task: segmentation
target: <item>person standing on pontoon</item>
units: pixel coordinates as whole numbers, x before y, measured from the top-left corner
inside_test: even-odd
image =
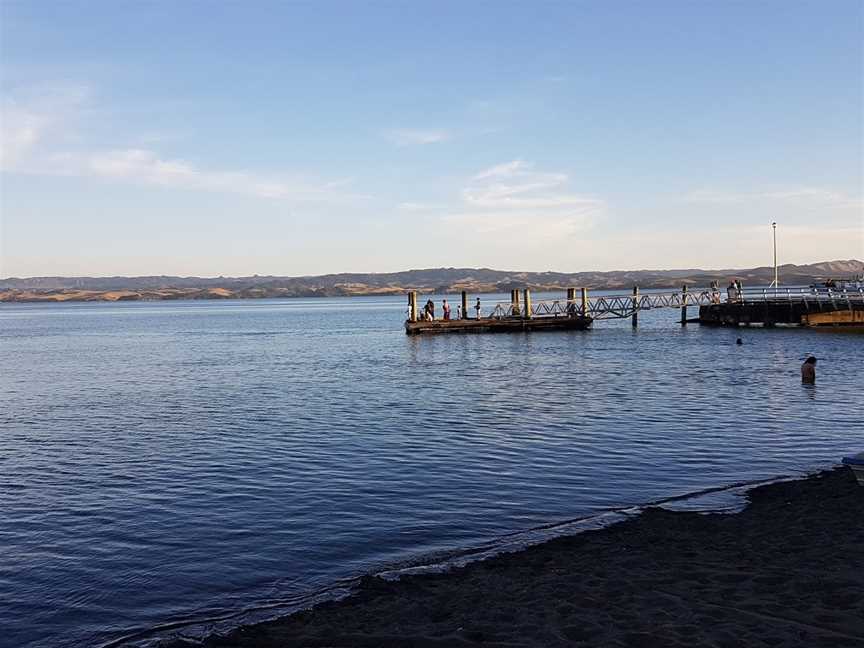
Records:
[[[727,288],[727,302],[732,303],[738,301],[738,290],[736,280],[732,280]]]
[[[476,312],[476,319],[480,320],[481,314],[481,305],[480,298],[478,297],[475,304],[474,308]]]
[[[719,282],[716,280],[712,280],[710,284],[711,300],[712,303],[719,304],[720,302],[720,295]]]

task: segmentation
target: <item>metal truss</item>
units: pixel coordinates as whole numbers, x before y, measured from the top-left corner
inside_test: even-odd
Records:
[[[630,317],[640,311],[662,308],[677,308],[717,304],[727,301],[719,291],[706,290],[668,293],[646,293],[635,295],[591,295],[587,301],[587,310],[581,300],[550,300],[533,302],[531,306],[531,317],[550,317],[585,316],[595,319],[617,319]],[[864,289],[853,291],[814,291],[810,289],[746,289],[732,302],[800,302],[838,305],[864,302]],[[507,302],[496,303],[489,317],[495,318],[524,317],[524,303],[514,304]]]

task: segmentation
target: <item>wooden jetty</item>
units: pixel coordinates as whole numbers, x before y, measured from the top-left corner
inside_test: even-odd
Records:
[[[408,320],[404,323],[407,335],[442,333],[485,333],[563,330],[584,330],[591,326],[592,318],[584,313],[584,309],[576,307],[576,289],[572,288],[567,290],[567,299],[564,305],[556,301],[554,307],[548,307],[546,302],[532,303],[530,289],[518,290],[511,290],[511,300],[509,305],[496,304],[489,315],[484,317],[468,317],[467,292],[461,291],[461,317],[447,320],[442,318],[428,319],[423,312],[418,310],[416,290],[409,293]],[[583,289],[581,305],[587,307],[587,290]]]
[[[704,290],[689,289],[685,284],[680,291],[670,293],[654,292],[641,293],[635,286],[631,294],[588,295],[588,290],[581,287],[578,300],[576,287],[567,289],[566,299],[532,302],[530,290],[511,290],[510,303],[495,303],[487,316],[469,317],[467,293],[461,292],[460,316],[455,319],[430,318],[418,309],[416,290],[409,293],[408,314],[405,329],[408,335],[434,333],[473,333],[589,329],[596,320],[630,318],[634,328],[638,326],[639,311],[661,308],[680,309],[680,324],[697,323],[718,326],[798,326],[852,330],[864,330],[864,289],[838,292],[813,290],[808,288],[782,289],[751,289],[727,293],[725,301],[717,286]],[[687,316],[688,307],[699,307],[699,317],[693,320]]]

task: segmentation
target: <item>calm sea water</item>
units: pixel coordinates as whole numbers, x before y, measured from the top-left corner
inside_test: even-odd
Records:
[[[677,310],[642,313],[638,331],[625,322],[598,322],[590,332],[424,337],[404,336],[402,297],[311,300],[41,305],[0,305],[0,645],[19,648],[94,646],[176,622],[210,619],[249,608],[283,604],[345,578],[488,542],[498,536],[589,513],[724,484],[826,467],[848,451],[864,449],[864,337],[797,330],[725,330],[676,325]],[[817,387],[801,387],[798,367],[807,351],[819,356]]]

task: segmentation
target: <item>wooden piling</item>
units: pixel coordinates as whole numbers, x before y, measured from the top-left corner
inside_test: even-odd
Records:
[[[582,286],[581,291],[581,313],[584,318],[588,316],[589,303],[588,305],[588,289]]]
[[[518,289],[514,289],[511,294],[512,316],[520,316],[521,312],[520,305],[520,292]]]
[[[631,317],[631,324],[633,328],[637,328],[638,324],[638,316],[639,294],[638,286],[634,286],[633,289],[632,306],[633,304],[633,313]]]
[[[462,312],[461,319],[468,319],[468,312],[467,291],[461,291],[461,314]]]
[[[417,322],[417,291],[410,291],[408,294],[409,318],[409,322]]]
[[[524,316],[526,319],[530,319],[532,315],[531,303],[530,290],[526,287],[524,290]]]
[[[682,326],[687,325],[687,297],[688,299],[687,290],[687,286],[685,283],[682,288],[682,297],[681,318],[680,322]]]

